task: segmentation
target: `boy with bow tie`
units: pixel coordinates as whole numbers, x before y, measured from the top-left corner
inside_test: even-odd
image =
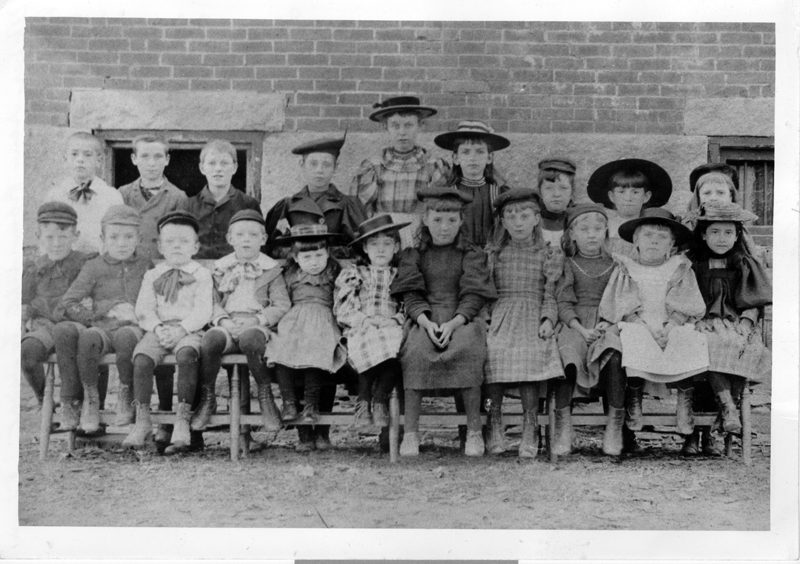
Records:
[[[177,361],[178,387],[177,415],[172,436],[172,444],[175,450],[188,448],[190,441],[189,421],[197,384],[199,354],[203,327],[211,320],[213,308],[213,284],[211,273],[192,258],[199,251],[198,222],[192,214],[178,210],[165,215],[158,223],[159,237],[158,247],[165,260],[145,274],[136,304],[135,312],[140,326],[146,333],[134,351],[134,404],[136,408],[136,425],[122,445],[142,448],[153,430],[150,415],[150,399],[152,394],[154,369],[168,353],[174,352]]]
[[[97,174],[103,159],[103,146],[101,140],[88,132],[76,132],[68,138],[65,158],[70,168],[70,177],[55,185],[47,195],[45,201],[58,201],[66,203],[73,207],[77,214],[77,227],[79,236],[74,249],[84,252],[97,252],[102,249],[101,228],[101,219],[110,206],[123,204],[123,199],[119,192],[101,179]]]

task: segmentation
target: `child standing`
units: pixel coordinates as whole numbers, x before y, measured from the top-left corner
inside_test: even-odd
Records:
[[[721,413],[723,431],[733,433],[741,432],[739,414],[731,392],[738,391],[749,381],[760,382],[771,372],[770,351],[764,346],[758,322],[764,307],[771,304],[772,290],[768,275],[760,263],[747,253],[743,243],[744,223],[754,220],[758,217],[733,203],[713,202],[704,205],[700,208],[694,233],[696,245],[691,257],[694,271],[707,308],[706,315],[695,326],[708,338],[709,366],[708,381],[716,397]]]
[[[283,275],[292,305],[290,310],[278,323],[277,333],[267,342],[266,355],[269,364],[275,365],[282,398],[281,418],[285,423],[294,421],[313,425],[319,421],[320,386],[346,363],[346,350],[340,341],[341,335],[332,313],[334,284],[340,270],[338,262],[329,255],[328,242],[337,239],[337,234],[329,232],[323,219],[322,223],[299,223],[291,225],[289,235],[278,241],[292,244],[291,254]],[[326,435],[321,435],[303,424],[298,427],[299,440],[296,449],[302,452],[331,446]],[[303,385],[304,405],[302,412],[298,417],[299,406],[295,389],[298,384]],[[288,216],[292,219],[292,206]],[[305,202],[313,206],[313,202]]]
[[[400,352],[405,392],[405,433],[400,449],[401,456],[417,456],[419,452],[419,438],[418,429],[422,395],[436,390],[461,392],[467,416],[467,432],[465,450],[466,456],[482,456],[484,452],[480,411],[481,390],[487,353],[486,346],[486,325],[479,313],[487,301],[497,296],[489,273],[484,252],[459,238],[459,230],[463,221],[463,208],[471,199],[452,186],[435,186],[420,190],[418,194],[424,206],[417,247],[402,251],[397,277],[391,287],[392,294],[402,298],[411,326]]]
[[[358,198],[344,195],[331,181],[334,174],[341,149],[345,141],[344,138],[316,140],[296,147],[291,152],[301,156],[300,166],[306,186],[292,196],[281,200],[272,207],[267,214],[265,223],[270,242],[281,236],[288,224],[287,211],[292,203],[302,199],[309,199],[315,202],[324,214],[325,222],[330,232],[342,234],[342,242],[346,243],[352,240],[358,225],[366,219],[365,209]],[[347,256],[347,247],[342,247],[335,249],[337,256]]]
[[[391,391],[400,378],[400,367],[397,358],[402,340],[405,317],[399,310],[399,305],[390,292],[390,287],[396,276],[395,256],[399,251],[399,232],[407,223],[393,223],[389,215],[379,215],[363,222],[358,229],[358,236],[351,244],[359,248],[363,256],[360,262],[344,268],[337,278],[334,305],[334,313],[338,322],[343,328],[343,334],[347,342],[349,362],[358,373],[358,399],[355,415],[355,428],[364,428],[372,426],[384,427],[388,425],[388,402]],[[375,388],[374,401],[370,406],[373,384]]]
[[[133,412],[131,408],[133,375],[132,351],[143,334],[137,323],[134,307],[145,272],[153,265],[150,259],[136,254],[141,220],[138,212],[129,206],[119,205],[110,207],[102,219],[101,234],[105,250],[103,254],[86,262],[78,276],[64,295],[59,306],[69,321],[59,323],[55,329],[55,346],[62,383],[63,429],[76,429],[78,411],[81,429],[89,435],[99,431],[99,415],[100,395],[98,387],[98,366],[103,354],[115,353],[120,383],[116,424],[120,426],[133,423]],[[86,307],[83,303],[89,297],[92,306]]]
[[[227,227],[234,214],[243,209],[253,209],[261,213],[259,201],[232,186],[231,181],[238,167],[236,148],[227,140],[213,139],[206,143],[200,154],[200,171],[205,176],[207,184],[197,195],[187,199],[183,208],[195,217],[199,226],[199,241],[200,247],[195,259],[218,259],[234,251],[226,239]]]
[[[522,401],[523,415],[523,427],[519,453],[519,458],[534,458],[537,452],[536,423],[540,383],[563,375],[554,333],[557,316],[554,289],[562,269],[562,255],[543,243],[540,226],[541,200],[535,191],[528,189],[512,189],[501,194],[495,203],[503,230],[497,247],[490,248],[489,260],[498,297],[492,307],[491,322],[487,336],[488,358],[486,374],[487,391],[490,400],[487,451],[492,454],[500,454],[506,450],[502,417],[502,405],[504,390],[510,386],[518,387]]]
[[[198,237],[199,228],[196,217],[179,209],[166,215],[158,222],[159,238],[158,247],[165,260],[145,274],[136,304],[135,311],[140,326],[146,333],[134,350],[134,404],[136,408],[136,425],[123,442],[123,446],[142,447],[151,433],[150,405],[153,383],[153,370],[170,351],[175,353],[178,369],[178,396],[177,416],[171,440],[175,450],[188,449],[190,441],[191,404],[195,397],[198,374],[198,363],[202,329],[211,320],[213,308],[213,282],[211,273],[191,258],[200,248]]]
[[[662,206],[668,202],[672,191],[672,182],[666,171],[655,163],[642,159],[631,158],[612,161],[603,165],[593,172],[588,182],[587,194],[594,202],[604,205],[608,210],[608,226],[610,237],[609,252],[630,255],[633,250],[632,245],[619,236],[618,229],[622,223],[639,217],[643,209]]]
[[[619,229],[620,238],[633,244],[633,256],[616,255],[617,265],[604,292],[599,308],[600,319],[619,325],[622,348],[622,363],[626,370],[631,394],[627,426],[632,431],[641,430],[643,380],[659,383],[675,383],[678,391],[677,410],[677,429],[680,434],[687,435],[693,432],[692,396],[693,388],[692,377],[706,371],[708,366],[708,350],[705,336],[694,329],[694,323],[705,314],[705,305],[689,260],[684,255],[674,254],[677,248],[689,240],[692,233],[669,212],[659,208],[650,208],[643,211],[641,217],[624,222]]]
[[[567,209],[573,204],[576,167],[575,163],[570,159],[561,157],[549,157],[538,162],[539,171],[537,187],[543,206],[541,212],[541,229],[544,241],[555,249],[560,249],[561,239],[565,228]]]
[[[77,213],[70,205],[60,202],[47,202],[38,208],[36,234],[42,255],[24,265],[22,276],[22,315],[21,370],[26,380],[33,390],[40,408],[43,402],[45,379],[43,364],[54,349],[55,344],[53,332],[57,322],[62,320],[61,313],[56,312],[58,303],[71,284],[90,255],[72,249],[78,237],[77,226]]]
[[[424,148],[417,145],[417,138],[423,127],[424,120],[436,114],[437,110],[431,107],[421,105],[419,98],[412,96],[397,96],[373,105],[374,111],[368,116],[371,121],[382,123],[387,132],[390,145],[382,150],[381,155],[364,160],[351,184],[350,193],[358,197],[363,204],[369,217],[379,213],[389,213],[397,223],[408,221],[412,223],[400,232],[402,249],[411,246],[414,233],[419,221],[417,214],[419,189],[427,188],[434,180],[445,178],[447,174],[441,161],[432,159]]]
[[[462,232],[467,239],[483,249],[489,241],[494,228],[494,215],[493,204],[499,193],[500,187],[495,177],[493,161],[494,152],[507,148],[511,144],[506,138],[496,134],[488,125],[479,121],[463,121],[458,124],[456,130],[438,135],[433,141],[436,145],[453,153],[453,166],[451,182],[461,191],[472,197],[472,203],[465,205]]]
[[[567,219],[567,230],[561,244],[565,257],[563,273],[556,289],[560,327],[557,336],[558,345],[566,379],[556,384],[556,447],[559,452],[568,453],[571,445],[570,424],[559,426],[559,422],[570,421],[569,409],[574,389],[576,395],[590,397],[600,384],[604,390],[607,410],[607,419],[603,442],[603,452],[610,455],[619,455],[622,450],[622,427],[624,422],[625,374],[621,366],[621,347],[617,332],[607,331],[609,323],[598,318],[598,306],[614,267],[614,261],[605,248],[608,239],[607,214],[606,209],[597,204],[580,204],[570,208]]]
[[[191,429],[198,431],[204,430],[216,408],[215,383],[221,364],[222,355],[240,351],[247,356],[248,366],[258,385],[258,399],[265,428],[269,431],[278,431],[281,427],[280,418],[273,397],[264,357],[267,342],[274,333],[275,327],[291,305],[279,264],[273,259],[261,253],[260,248],[267,242],[263,217],[254,210],[241,210],[231,218],[227,238],[235,252],[214,262],[213,271],[216,291],[219,298],[215,303],[212,327],[203,337],[201,348],[202,379],[200,404],[191,420]]]

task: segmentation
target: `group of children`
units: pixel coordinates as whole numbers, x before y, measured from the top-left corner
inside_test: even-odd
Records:
[[[319,413],[332,410],[336,382],[357,380],[358,392],[354,424],[359,430],[388,426],[388,398],[395,385],[403,390],[405,425],[400,454],[415,457],[420,447],[419,419],[423,395],[453,394],[467,424],[459,433],[466,456],[507,451],[502,414],[503,399],[510,391],[521,398],[524,419],[518,456],[531,459],[537,452],[536,413],[548,385],[556,397],[556,454],[572,451],[572,401],[603,396],[607,419],[602,449],[610,456],[635,448],[635,431],[642,429],[642,394],[663,395],[666,384],[677,389],[677,430],[686,437],[684,453],[698,452],[698,437],[692,418],[695,382],[708,382],[719,407],[721,430],[734,433],[741,431],[735,399],[744,382],[762,380],[770,369],[770,356],[762,341],[758,322],[772,295],[768,276],[744,225],[755,218],[739,206],[736,172],[726,165],[702,165],[690,177],[693,201],[683,223],[663,208],[673,190],[670,177],[659,165],[642,159],[623,159],[604,164],[591,175],[586,192],[594,203],[575,203],[575,162],[558,156],[540,161],[536,188],[508,188],[493,167],[493,154],[511,143],[482,122],[470,121],[434,138],[437,146],[452,152],[452,161],[431,158],[415,141],[423,120],[437,111],[406,95],[376,104],[370,118],[384,124],[391,142],[378,158],[363,161],[347,195],[331,183],[344,139],[325,139],[295,147],[306,185],[262,215],[259,204],[229,184],[237,166],[235,149],[225,141],[210,141],[201,152],[200,167],[208,185],[190,199],[163,177],[169,158],[167,142],[154,136],[135,139],[133,159],[141,178],[116,192],[94,175],[102,147],[89,133],[72,136],[67,156],[75,176],[38,209],[38,235],[43,255],[24,268],[22,370],[41,402],[44,384],[42,362],[55,349],[61,376],[61,428],[100,433],[99,414],[105,395],[103,372],[97,368],[102,355],[115,352],[119,377],[117,424],[135,423],[124,444],[141,448],[152,433],[150,401],[155,373],[161,409],[172,409],[172,367],[158,366],[166,354],[174,354],[178,378],[175,426],[159,426],[155,441],[173,452],[202,446],[202,434],[216,408],[215,385],[223,354],[242,352],[255,381],[263,425],[272,431],[298,423],[298,451],[330,448],[328,428],[319,424]],[[275,406],[272,382],[280,387],[282,408]],[[484,406],[489,413],[485,430],[480,420]]]

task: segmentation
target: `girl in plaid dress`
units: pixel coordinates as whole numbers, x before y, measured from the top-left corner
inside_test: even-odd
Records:
[[[707,336],[709,352],[709,371],[707,377],[720,409],[723,431],[735,433],[742,431],[739,414],[731,392],[733,385],[740,391],[746,380],[760,382],[770,374],[771,366],[770,352],[763,343],[758,321],[763,313],[763,308],[771,303],[772,288],[767,274],[762,265],[747,252],[743,242],[746,222],[755,220],[757,216],[741,208],[738,204],[713,202],[700,207],[694,232],[695,250],[691,253],[692,265],[707,308],[706,315],[695,326]]]
[[[506,450],[503,433],[502,404],[504,390],[509,386],[519,387],[523,408],[523,429],[519,452],[521,458],[534,458],[537,452],[536,435],[536,414],[539,392],[538,383],[564,376],[554,335],[557,313],[554,290],[562,269],[562,254],[544,244],[539,224],[542,204],[537,193],[530,189],[513,189],[500,194],[495,203],[503,230],[499,246],[490,249],[490,263],[499,298],[492,307],[491,322],[487,336],[488,358],[486,374],[487,389],[490,402],[488,451],[492,454],[500,454]]]
[[[397,269],[393,264],[400,247],[399,231],[408,223],[393,223],[391,217],[383,214],[359,224],[357,238],[351,243],[361,251],[361,257],[357,264],[351,265],[342,270],[335,283],[334,313],[347,341],[349,363],[358,373],[358,398],[355,414],[355,425],[357,429],[374,426],[383,427],[388,426],[388,401],[390,392],[400,378],[400,367],[397,358],[403,336],[402,326],[406,317],[399,310],[399,305],[390,293],[390,286],[397,274]],[[373,384],[375,388],[374,402],[370,411]]]

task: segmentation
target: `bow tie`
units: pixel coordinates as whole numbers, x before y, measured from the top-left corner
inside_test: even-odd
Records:
[[[69,193],[69,197],[72,201],[77,202],[83,197],[87,203],[89,202],[95,193],[95,191],[91,189],[92,180],[90,180],[85,183],[83,183],[71,189]]]
[[[219,276],[218,290],[223,293],[232,292],[243,278],[253,280],[258,278],[263,272],[262,268],[252,262],[245,262],[243,263],[237,263]]]
[[[176,303],[178,296],[178,292],[181,287],[194,283],[196,280],[194,276],[177,268],[173,268],[165,272],[154,281],[154,289],[157,294],[162,296],[170,303]]]

